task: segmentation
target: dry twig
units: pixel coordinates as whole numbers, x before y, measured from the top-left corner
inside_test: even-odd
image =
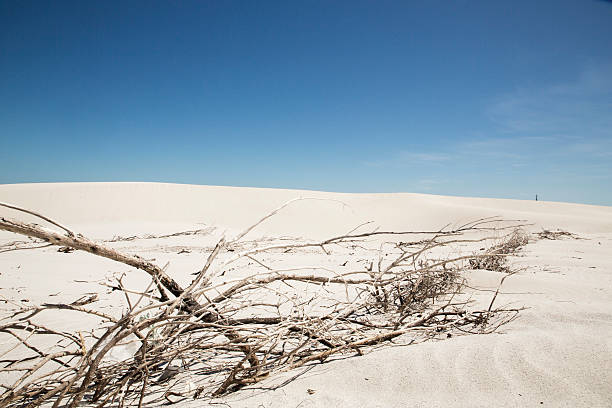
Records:
[[[94,308],[96,298],[83,298],[69,304],[50,303],[19,309],[0,323],[0,332],[11,336],[18,343],[0,357],[0,372],[15,375],[15,382],[0,385],[0,406],[51,405],[75,407],[84,400],[99,406],[111,404],[144,406],[154,401],[169,400],[170,396],[207,398],[223,394],[262,380],[273,373],[325,360],[340,353],[362,353],[369,348],[409,333],[424,339],[444,335],[455,330],[473,333],[488,333],[513,318],[518,309],[493,309],[498,289],[486,310],[472,310],[468,298],[462,294],[464,283],[461,273],[473,259],[502,254],[506,249],[497,248],[495,254],[440,256],[444,249],[485,241],[489,237],[474,237],[470,234],[514,228],[517,224],[500,226],[500,219],[482,219],[454,228],[446,228],[436,231],[380,231],[349,233],[319,242],[273,243],[265,246],[255,241],[252,247],[236,252],[237,243],[255,227],[286,206],[281,206],[229,242],[220,240],[190,285],[184,289],[161,268],[134,255],[127,255],[64,229],[66,235],[36,225],[0,218],[0,229],[44,240],[50,243],[88,252],[143,270],[151,276],[151,284],[143,291],[125,288],[120,280],[117,289],[125,293],[128,310],[121,318],[115,318]],[[367,267],[350,270],[322,266],[309,267],[275,268],[273,263],[256,259],[255,255],[290,257],[294,252],[310,248],[342,248],[367,247],[372,239],[402,237],[408,235],[418,236],[413,243],[390,241],[378,246],[378,259],[372,259]],[[51,313],[58,310],[68,310],[99,319],[99,325],[74,333],[44,326],[34,319],[42,313]],[[113,350],[124,350],[127,342],[137,342],[139,351],[117,361],[109,357]],[[158,285],[162,294],[158,300],[149,295],[149,288]],[[238,265],[243,274],[228,271],[229,264]],[[44,338],[48,347],[44,349],[33,343]],[[254,260],[256,271],[244,274]],[[139,294],[137,301],[130,301],[129,294]],[[169,291],[173,298],[164,295],[161,287]]]

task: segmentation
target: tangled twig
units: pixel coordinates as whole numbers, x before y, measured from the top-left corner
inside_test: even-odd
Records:
[[[474,233],[514,231],[518,223],[502,226],[499,219],[482,219],[454,228],[446,228],[436,231],[377,231],[348,234],[317,242],[276,242],[266,246],[255,242],[250,248],[241,250],[239,241],[254,228],[284,207],[282,206],[227,242],[222,238],[210,253],[205,263],[188,287],[182,287],[161,268],[139,257],[122,253],[67,230],[65,234],[1,217],[0,228],[117,261],[144,271],[152,277],[148,287],[141,291],[125,288],[120,280],[117,289],[124,292],[129,310],[118,319],[95,308],[97,297],[82,298],[70,303],[44,303],[39,306],[21,308],[0,322],[0,332],[10,335],[18,343],[0,356],[0,373],[15,375],[12,383],[0,384],[0,406],[11,406],[52,404],[73,407],[85,400],[98,406],[112,404],[141,406],[173,396],[199,398],[218,396],[257,382],[276,372],[326,360],[334,355],[345,353],[363,354],[368,348],[410,333],[423,339],[451,334],[455,329],[471,333],[488,333],[514,318],[519,309],[493,309],[498,288],[487,309],[472,309],[469,297],[463,294],[464,280],[461,274],[478,255],[439,256],[445,249],[490,240],[490,236],[473,237]],[[287,258],[299,250],[319,248],[327,258],[332,251],[368,245],[372,239],[418,236],[414,242],[384,241],[366,266],[343,270],[326,266],[280,268],[255,256],[276,254]],[[59,310],[68,310],[97,319],[97,325],[74,332],[43,326],[34,317]],[[138,350],[118,360],[110,357],[113,351],[124,350],[132,342]],[[47,346],[43,349],[31,340],[42,338]],[[156,285],[161,297],[152,297],[149,293]],[[228,272],[229,265],[236,267],[235,272]]]

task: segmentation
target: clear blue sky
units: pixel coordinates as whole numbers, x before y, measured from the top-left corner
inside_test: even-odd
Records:
[[[164,1],[0,1],[0,183],[75,181],[155,181],[202,184],[293,188],[351,192],[413,192],[473,196],[552,200],[612,205],[612,3],[594,0],[464,1]]]

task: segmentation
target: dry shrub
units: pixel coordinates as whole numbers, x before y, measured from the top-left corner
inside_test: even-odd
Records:
[[[421,311],[426,308],[431,301],[440,297],[446,294],[451,293],[458,289],[461,281],[457,270],[437,270],[433,271],[427,271],[405,279],[397,284],[397,290],[392,291],[391,298],[392,304],[399,308],[401,313],[409,311],[416,312]]]
[[[97,297],[82,299],[69,304],[46,304],[18,308],[9,316],[0,321],[0,331],[13,337],[15,347],[4,353],[0,362],[3,374],[13,374],[13,381],[1,384],[0,405],[5,406],[39,406],[45,404],[74,407],[84,402],[98,406],[146,405],[189,398],[209,399],[257,382],[276,372],[324,361],[336,354],[360,354],[372,347],[409,333],[412,341],[449,335],[457,329],[464,333],[488,333],[514,318],[519,309],[493,309],[493,299],[487,309],[473,308],[468,296],[462,296],[464,261],[471,256],[437,258],[440,249],[490,239],[486,237],[475,239],[470,234],[497,231],[499,219],[478,220],[451,230],[351,233],[317,242],[255,241],[245,246],[241,239],[276,210],[230,241],[221,240],[210,253],[206,263],[189,286],[183,289],[160,268],[140,258],[123,254],[93,242],[62,227],[68,233],[62,234],[1,217],[0,228],[109,258],[135,267],[152,275],[150,285],[142,291],[125,288],[119,279],[116,287],[125,293],[128,311],[117,318],[96,307]],[[287,257],[300,251],[318,249],[324,258],[333,252],[371,245],[373,238],[414,235],[421,239],[410,243],[386,241],[368,267],[345,271],[323,266],[276,268],[262,260],[264,254]],[[65,309],[97,318],[97,324],[75,333],[45,326],[36,318],[42,313],[60,313]],[[517,232],[494,249],[496,262],[501,254],[509,254],[527,242],[524,235]],[[231,266],[242,265],[246,275],[232,272]],[[125,355],[129,342],[138,346]],[[122,352],[123,358],[109,358]]]
[[[578,236],[569,232],[561,230],[553,231],[548,230],[544,230],[538,233],[537,234],[538,238],[542,239],[555,240],[567,238],[576,239],[580,239]]]
[[[469,260],[469,264],[472,269],[477,269],[510,273],[511,269],[508,264],[507,256],[516,253],[522,247],[528,244],[529,240],[527,233],[520,229],[516,229],[504,237],[501,242],[483,250],[474,257]]]

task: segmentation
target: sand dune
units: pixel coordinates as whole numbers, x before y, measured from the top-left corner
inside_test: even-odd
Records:
[[[203,254],[194,252],[191,257],[180,257],[171,249],[199,242],[210,246],[214,235],[234,233],[285,202],[298,197],[317,199],[298,201],[261,226],[255,234],[316,238],[340,235],[366,220],[383,229],[404,230],[436,229],[448,224],[490,216],[526,220],[532,233],[547,229],[562,229],[576,234],[580,239],[538,240],[527,245],[513,263],[524,270],[506,281],[499,302],[528,307],[517,320],[491,335],[456,336],[447,340],[379,349],[359,358],[347,358],[310,368],[281,388],[271,389],[299,372],[288,372],[220,400],[233,407],[395,407],[536,406],[599,407],[612,406],[612,215],[612,207],[546,202],[436,196],[419,194],[348,194],[287,190],[200,186],[153,183],[71,183],[0,185],[0,200],[41,212],[81,233],[100,240],[119,235],[141,235],[210,228],[209,232],[190,238],[169,236],[162,245],[124,243],[124,250],[142,250],[161,261],[172,260],[171,271],[191,270],[201,263]],[[125,269],[112,262],[77,253],[64,256],[51,248],[0,253],[0,294],[9,297],[24,297],[35,303],[58,291],[68,298],[95,289],[95,285],[73,283],[76,278],[99,279],[109,271]],[[483,289],[495,289],[499,280],[499,272],[475,271],[469,274],[470,285]],[[1,208],[0,215],[30,221],[34,218]],[[0,245],[19,238],[13,234],[1,232]],[[201,406],[196,402],[183,405]]]
[[[289,200],[300,197],[322,199],[315,203],[307,201],[296,203],[263,226],[263,230],[270,233],[283,234],[294,232],[299,235],[336,233],[344,228],[352,228],[356,222],[373,221],[382,228],[407,229],[433,228],[463,220],[491,216],[499,216],[509,219],[526,219],[542,228],[560,228],[580,232],[612,232],[612,207],[537,201],[454,197],[404,193],[376,194],[351,194],[293,190],[185,185],[158,183],[54,183],[50,184],[20,184],[0,186],[0,198],[28,208],[38,209],[71,225],[98,226],[102,223],[131,224],[150,223],[155,224],[202,223],[230,228],[242,228],[269,211]]]

